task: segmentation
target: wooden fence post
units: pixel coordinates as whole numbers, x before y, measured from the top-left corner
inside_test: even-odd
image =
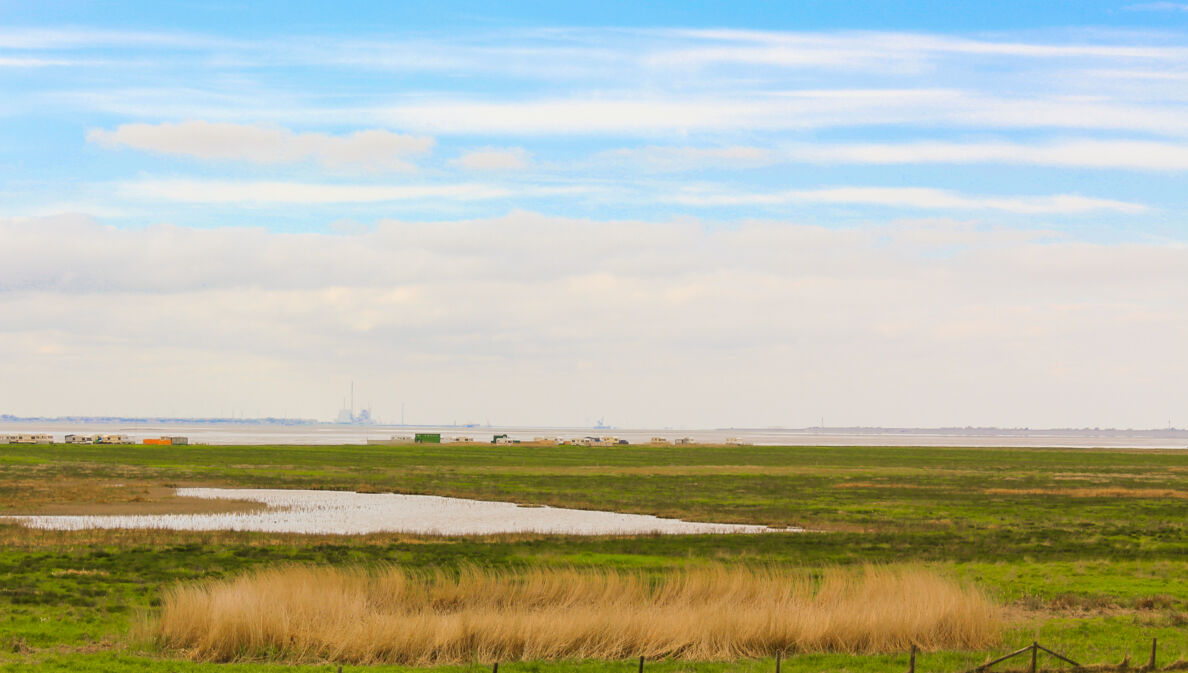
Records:
[[[911,647],[910,653],[909,666],[909,673],[915,673],[916,656],[917,650],[917,646],[913,643]]]
[[[493,665],[492,673],[498,673],[499,663],[495,662]]]
[[[1154,671],[1156,667],[1157,637],[1152,639],[1150,658],[1147,667],[1148,671]]]
[[[1030,673],[1036,673],[1037,667],[1038,641],[1033,641],[1031,653]]]
[[[775,673],[780,673],[781,665],[781,651],[777,651],[776,657],[775,668]]]

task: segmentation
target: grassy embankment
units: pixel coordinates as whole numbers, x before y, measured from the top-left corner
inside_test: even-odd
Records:
[[[176,581],[226,577],[244,570],[289,562],[371,566],[391,562],[414,568],[454,568],[470,562],[489,567],[683,568],[715,562],[809,568],[858,563],[915,562],[980,586],[1008,609],[1007,645],[1029,641],[1035,634],[1085,661],[1144,660],[1144,641],[1159,636],[1162,664],[1188,653],[1188,535],[1188,452],[1165,452],[903,448],[635,447],[598,451],[561,447],[179,447],[0,447],[0,513],[147,503],[163,498],[161,487],[175,485],[265,486],[429,493],[638,512],[705,520],[803,525],[826,533],[806,535],[608,538],[518,537],[436,540],[383,535],[352,539],[250,534],[129,531],[54,533],[0,525],[0,666],[114,670],[201,670],[129,635],[141,612],[155,612],[165,589]],[[903,655],[822,655],[793,656],[785,670],[899,670]],[[947,651],[922,657],[921,670],[958,670],[984,659],[986,652]],[[541,670],[617,670],[627,664],[519,664]],[[717,664],[655,663],[656,668],[714,670]],[[730,664],[731,670],[769,669],[770,661]],[[268,670],[255,663],[242,670]]]

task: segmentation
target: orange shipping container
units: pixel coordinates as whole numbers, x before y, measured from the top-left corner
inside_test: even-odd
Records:
[[[142,444],[149,445],[171,445],[172,443],[170,439],[166,438],[162,438],[158,439],[144,439]]]

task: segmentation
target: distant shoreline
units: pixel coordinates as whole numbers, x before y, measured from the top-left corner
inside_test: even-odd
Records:
[[[66,424],[125,424],[130,423],[153,424],[193,424],[197,425],[216,424],[239,425],[300,425],[335,424],[311,419],[296,419],[265,417],[248,419],[226,418],[149,417],[80,416],[48,417],[22,417],[6,414],[0,416],[0,423],[43,423]]]
[[[557,427],[446,425],[367,425],[298,420],[259,421],[246,419],[205,419],[104,417],[24,418],[0,416],[0,435],[20,432],[50,434],[57,441],[63,441],[66,434],[93,433],[116,433],[128,436],[136,443],[161,436],[186,436],[191,444],[220,445],[260,445],[283,446],[384,444],[386,440],[422,433],[440,434],[443,442],[491,443],[496,435],[507,436],[503,441],[527,444],[549,444],[555,440],[578,441],[589,439],[611,451],[620,439],[635,447],[661,442],[674,445],[841,446],[1126,449],[1188,449],[1188,429],[1047,428],[893,428],[871,427],[747,428],[688,429],[682,428]]]
[[[1044,428],[984,426],[944,427],[820,426],[795,428],[773,427],[665,428],[603,426],[489,425],[342,423],[312,419],[275,418],[271,417],[246,419],[225,418],[80,416],[46,417],[23,417],[5,414],[0,416],[0,423],[79,425],[104,424],[280,426],[321,426],[329,428],[350,428],[371,431],[406,428],[424,428],[477,432],[512,430],[532,431],[645,432],[667,433],[696,432],[733,432],[802,435],[940,436],[1011,437],[1050,436],[1057,437],[1111,437],[1188,438],[1188,428]]]

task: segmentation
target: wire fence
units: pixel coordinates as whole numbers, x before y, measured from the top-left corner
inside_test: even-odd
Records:
[[[1006,673],[1004,669],[993,669],[1001,664],[1029,655],[1029,666],[1025,669],[1007,669],[1011,671],[1025,671],[1029,673],[1043,673],[1046,669],[1040,667],[1041,655],[1067,665],[1059,670],[1063,673],[1100,673],[1119,672],[1152,673],[1158,671],[1188,671],[1188,662],[1179,660],[1172,662],[1161,668],[1157,667],[1158,639],[1152,637],[1148,662],[1138,667],[1131,666],[1129,655],[1119,664],[1102,664],[1084,665],[1035,641],[1028,645],[964,671],[966,673]],[[918,649],[914,646],[910,649],[907,673],[917,673],[917,659]],[[783,661],[783,652],[776,651],[773,673],[780,673]],[[637,673],[645,673],[646,657],[641,655],[637,663]],[[499,662],[494,662],[491,667],[491,673],[499,673]],[[337,666],[337,673],[343,673],[343,665]]]

